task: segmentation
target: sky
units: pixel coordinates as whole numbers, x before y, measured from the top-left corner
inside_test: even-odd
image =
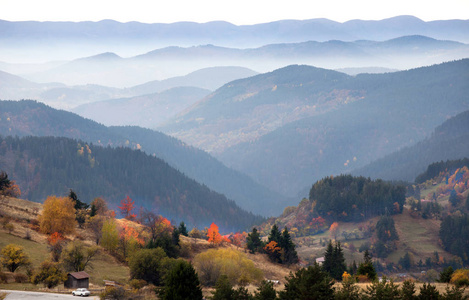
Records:
[[[317,18],[326,18],[340,22],[356,19],[369,20],[379,20],[400,15],[413,15],[425,21],[455,19],[469,19],[469,0],[230,0],[83,0],[0,0],[0,19],[10,21],[99,21],[105,19],[111,19],[122,22],[136,21],[146,23],[170,23],[182,21],[191,21],[201,23],[212,21],[226,21],[238,25],[245,25],[263,23],[287,19],[303,20]]]

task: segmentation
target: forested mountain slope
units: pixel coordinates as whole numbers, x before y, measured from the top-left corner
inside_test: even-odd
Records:
[[[386,156],[359,169],[352,171],[352,174],[366,176],[388,180],[403,180],[413,182],[417,175],[423,172],[427,166],[434,162],[458,159],[469,157],[469,111],[466,111],[451,118],[436,128],[432,135],[428,138],[412,146],[408,147]],[[439,175],[435,174],[432,177]]]
[[[187,177],[160,159],[137,150],[121,147],[116,148],[96,146],[84,142],[62,137],[25,137],[21,138],[4,137],[0,139],[0,166],[20,187],[25,199],[42,202],[49,195],[66,196],[71,188],[78,194],[82,200],[89,203],[96,197],[102,197],[115,206],[128,195],[140,206],[156,211],[166,217],[202,227],[209,226],[212,221],[227,230],[245,229],[262,219],[239,208],[234,202]]]
[[[322,114],[314,115],[289,123],[256,139],[235,145],[216,156],[230,166],[247,174],[267,186],[287,194],[294,194],[313,181],[327,175],[349,172],[404,147],[409,146],[425,138],[440,124],[448,118],[469,109],[469,59],[465,59],[433,66],[385,74],[364,74],[354,77],[337,75],[321,86],[320,81],[310,83],[311,88],[317,89],[316,96],[305,102],[301,108],[310,108],[305,111],[300,110],[304,116],[308,112],[312,114],[320,108],[330,105],[331,109],[324,110]],[[282,101],[286,103],[293,102],[300,96],[308,81],[302,78],[302,66],[286,68],[290,71],[289,83],[286,78],[278,76],[284,81],[268,82],[262,93],[273,94],[284,89],[290,90]],[[242,93],[236,93],[230,97],[232,101],[231,105],[224,105],[223,109],[228,113],[240,106],[249,107],[248,102],[254,103],[260,96],[248,98],[239,103],[235,101]],[[242,80],[233,83],[234,87],[241,89]],[[275,71],[272,76],[286,71],[283,69]],[[258,126],[258,133],[265,127]],[[276,92],[271,90],[277,84]],[[318,102],[323,98],[322,107]],[[271,96],[263,99],[275,99]],[[204,133],[200,131],[200,140]],[[257,107],[262,107],[260,100]],[[179,131],[176,136],[183,136]],[[217,108],[217,102],[212,105]]]
[[[247,176],[227,167],[205,152],[189,146],[178,140],[158,132],[137,127],[107,127],[69,112],[54,109],[34,101],[0,101],[0,134],[5,136],[9,135],[28,136],[61,136],[78,139],[98,145],[127,146],[133,149],[139,148],[151,155],[155,155],[195,180],[206,185],[211,189],[224,194],[230,199],[235,200],[237,204],[246,209],[266,216],[277,214],[283,209],[285,197],[271,191],[255,182]]]

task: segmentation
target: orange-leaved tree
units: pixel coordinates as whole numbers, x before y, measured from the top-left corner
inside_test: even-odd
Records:
[[[337,237],[338,230],[339,224],[337,222],[333,222],[331,225],[329,230],[330,232],[331,237],[333,237],[336,241]]]
[[[207,233],[208,241],[214,245],[216,245],[220,244],[223,240],[223,239],[219,232],[218,226],[214,223],[212,223],[208,229]]]
[[[62,234],[58,232],[53,232],[47,239],[48,247],[51,252],[52,257],[52,261],[57,262],[59,261],[64,245],[64,238]]]
[[[127,194],[127,197],[121,201],[121,206],[119,206],[117,207],[121,210],[121,214],[125,217],[123,218],[130,220],[134,220],[136,217],[136,215],[131,213],[134,208],[134,202]]]
[[[77,224],[75,217],[75,210],[73,201],[68,197],[63,197],[49,196],[44,202],[42,215],[39,217],[40,227],[41,232],[48,234],[56,232],[63,234],[73,233]]]
[[[123,257],[126,258],[137,251],[141,247],[144,245],[144,240],[140,236],[139,232],[135,228],[130,226],[126,223],[122,223],[119,235],[119,245],[122,252]]]
[[[282,249],[279,247],[277,242],[275,241],[270,241],[264,248],[264,250],[272,261],[279,262],[281,258],[282,254]]]

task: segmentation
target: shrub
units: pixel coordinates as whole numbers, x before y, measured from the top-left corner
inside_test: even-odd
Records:
[[[53,262],[46,261],[42,262],[38,272],[33,278],[32,282],[37,285],[37,284],[42,283],[48,288],[52,288],[56,286],[60,283],[66,281],[66,275],[63,271],[59,263]]]
[[[450,283],[452,283],[456,285],[456,287],[469,286],[469,269],[459,269],[455,271],[451,277]]]
[[[210,249],[197,255],[194,259],[194,265],[199,275],[201,282],[206,285],[214,285],[222,274],[226,274],[231,284],[234,285],[240,283],[240,279],[244,285],[248,282],[257,282],[261,280],[263,276],[262,271],[255,267],[254,263],[243,254],[234,250],[222,248],[220,249]]]
[[[133,289],[138,290],[142,288],[147,285],[147,282],[145,280],[141,279],[134,279],[130,280],[129,284]]]
[[[8,283],[8,277],[6,273],[4,272],[0,272],[0,283]]]
[[[25,274],[19,273],[15,273],[14,276],[15,282],[18,283],[25,283],[29,281],[29,279],[27,275]]]
[[[108,287],[98,296],[103,300],[124,300],[129,299],[129,296],[127,292],[121,287]]]
[[[154,249],[142,249],[137,252],[131,257],[129,261],[130,273],[132,279],[142,279],[149,283],[159,286],[163,281],[163,277],[170,265],[171,261],[166,255],[162,248],[156,248]]]

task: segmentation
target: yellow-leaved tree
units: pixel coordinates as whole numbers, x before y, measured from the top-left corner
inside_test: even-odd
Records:
[[[41,232],[49,234],[56,232],[63,234],[74,233],[77,223],[75,219],[75,210],[73,201],[68,197],[63,197],[49,196],[44,203],[42,215],[39,217],[40,227]]]

